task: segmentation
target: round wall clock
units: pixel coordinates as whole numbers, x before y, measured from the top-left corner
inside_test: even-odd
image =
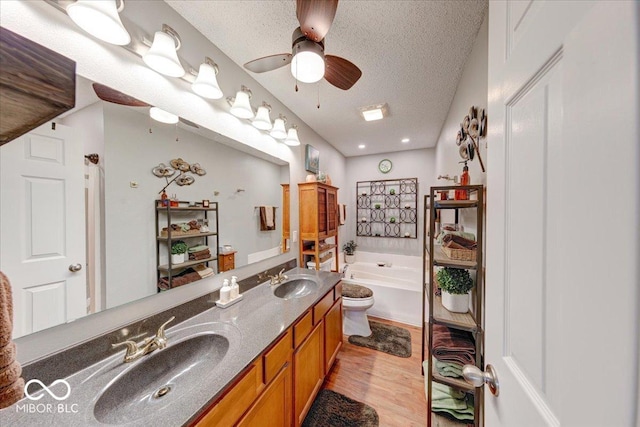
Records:
[[[378,166],[379,170],[383,173],[387,173],[391,171],[392,167],[392,162],[388,159],[385,159],[381,160]]]

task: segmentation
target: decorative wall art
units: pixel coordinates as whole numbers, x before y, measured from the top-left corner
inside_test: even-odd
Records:
[[[189,186],[195,182],[195,176],[204,176],[207,172],[197,163],[190,164],[180,158],[170,160],[170,167],[162,163],[152,169],[152,173],[157,177],[166,179],[166,185],[158,194],[162,193],[168,186],[174,182],[179,186]],[[176,174],[177,171],[178,173],[173,179],[169,180],[170,177]]]
[[[305,156],[305,170],[312,173],[317,174],[319,171],[319,151],[312,146],[306,143]]]
[[[459,154],[463,160],[472,161],[477,155],[481,168],[482,172],[485,172],[485,167],[479,149],[479,139],[486,137],[487,127],[487,117],[484,109],[471,106],[468,115],[464,117],[460,125],[460,129],[457,134],[456,139],[456,144],[459,148]]]

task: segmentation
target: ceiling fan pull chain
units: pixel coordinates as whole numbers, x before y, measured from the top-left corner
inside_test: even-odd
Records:
[[[176,135],[175,141],[178,142],[179,142],[178,131],[178,123],[176,123],[175,126],[175,137]]]
[[[318,94],[317,101],[317,109],[320,109],[320,81],[318,81],[317,86],[318,91],[317,96]]]
[[[152,131],[152,120],[150,116],[150,114],[148,118],[149,126],[149,132],[151,135]]]
[[[295,86],[295,90],[297,93],[299,89],[298,88],[298,68],[296,65],[296,74],[295,78],[296,82]],[[295,55],[293,59],[295,60]]]

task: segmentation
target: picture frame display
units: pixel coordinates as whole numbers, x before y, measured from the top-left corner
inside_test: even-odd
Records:
[[[312,146],[307,143],[305,151],[305,170],[309,172],[317,174],[319,171],[319,151]]]

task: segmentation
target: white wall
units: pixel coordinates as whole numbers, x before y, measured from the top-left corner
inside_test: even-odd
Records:
[[[414,150],[354,157],[348,157],[346,165],[348,186],[340,191],[339,202],[347,204],[346,224],[340,228],[341,243],[354,239],[358,245],[358,250],[382,253],[422,256],[422,243],[424,214],[424,195],[428,193],[430,186],[434,185],[435,149],[421,149]],[[356,224],[357,212],[356,185],[358,181],[365,181],[391,179],[399,179],[402,178],[418,178],[418,230],[417,239],[410,238],[360,237],[356,237]],[[392,163],[392,170],[388,173],[384,174],[379,171],[378,164],[383,159],[389,159]]]
[[[434,179],[439,175],[461,176],[463,165],[457,162],[463,161],[459,154],[459,148],[456,144],[456,136],[463,118],[468,114],[469,109],[472,105],[487,110],[487,93],[488,17],[484,21],[480,28],[472,51],[466,62],[464,70],[436,145],[436,165]],[[486,184],[486,173],[482,173],[479,162],[477,158],[468,163],[471,184]],[[491,139],[489,134],[487,138],[480,139],[480,148],[485,167],[487,169],[486,141]],[[441,180],[435,185],[448,185],[454,183]],[[488,111],[488,121],[491,121],[491,113]]]
[[[233,95],[243,83],[252,90],[255,102],[266,101],[272,105],[273,112],[286,114],[290,122],[299,125],[300,147],[287,147],[257,130],[246,121],[237,119],[228,113],[228,106],[225,100],[207,101],[195,95],[186,81],[164,77],[146,67],[139,57],[119,47],[99,42],[78,29],[67,16],[44,2],[0,1],[0,25],[12,31],[47,47],[77,62],[77,73],[86,78],[109,86],[149,103],[160,107],[217,132],[222,140],[235,140],[290,163],[291,203],[291,230],[298,230],[298,194],[295,183],[303,182],[306,175],[304,168],[304,144],[309,143],[319,150],[323,170],[332,176],[334,186],[346,187],[344,157],[260,85],[245,71],[233,62],[164,2],[154,1],[128,2],[123,12],[129,20],[144,22],[147,35],[166,22],[179,32],[184,46],[180,55],[189,55],[188,61],[194,65],[206,55],[212,56],[220,67],[219,83],[226,96]],[[23,363],[147,316],[219,288],[223,279],[232,274],[225,274],[121,307],[96,314],[80,320],[18,339],[18,360]],[[241,278],[257,273],[275,264],[297,257],[297,245],[292,245],[292,252],[233,271]]]

